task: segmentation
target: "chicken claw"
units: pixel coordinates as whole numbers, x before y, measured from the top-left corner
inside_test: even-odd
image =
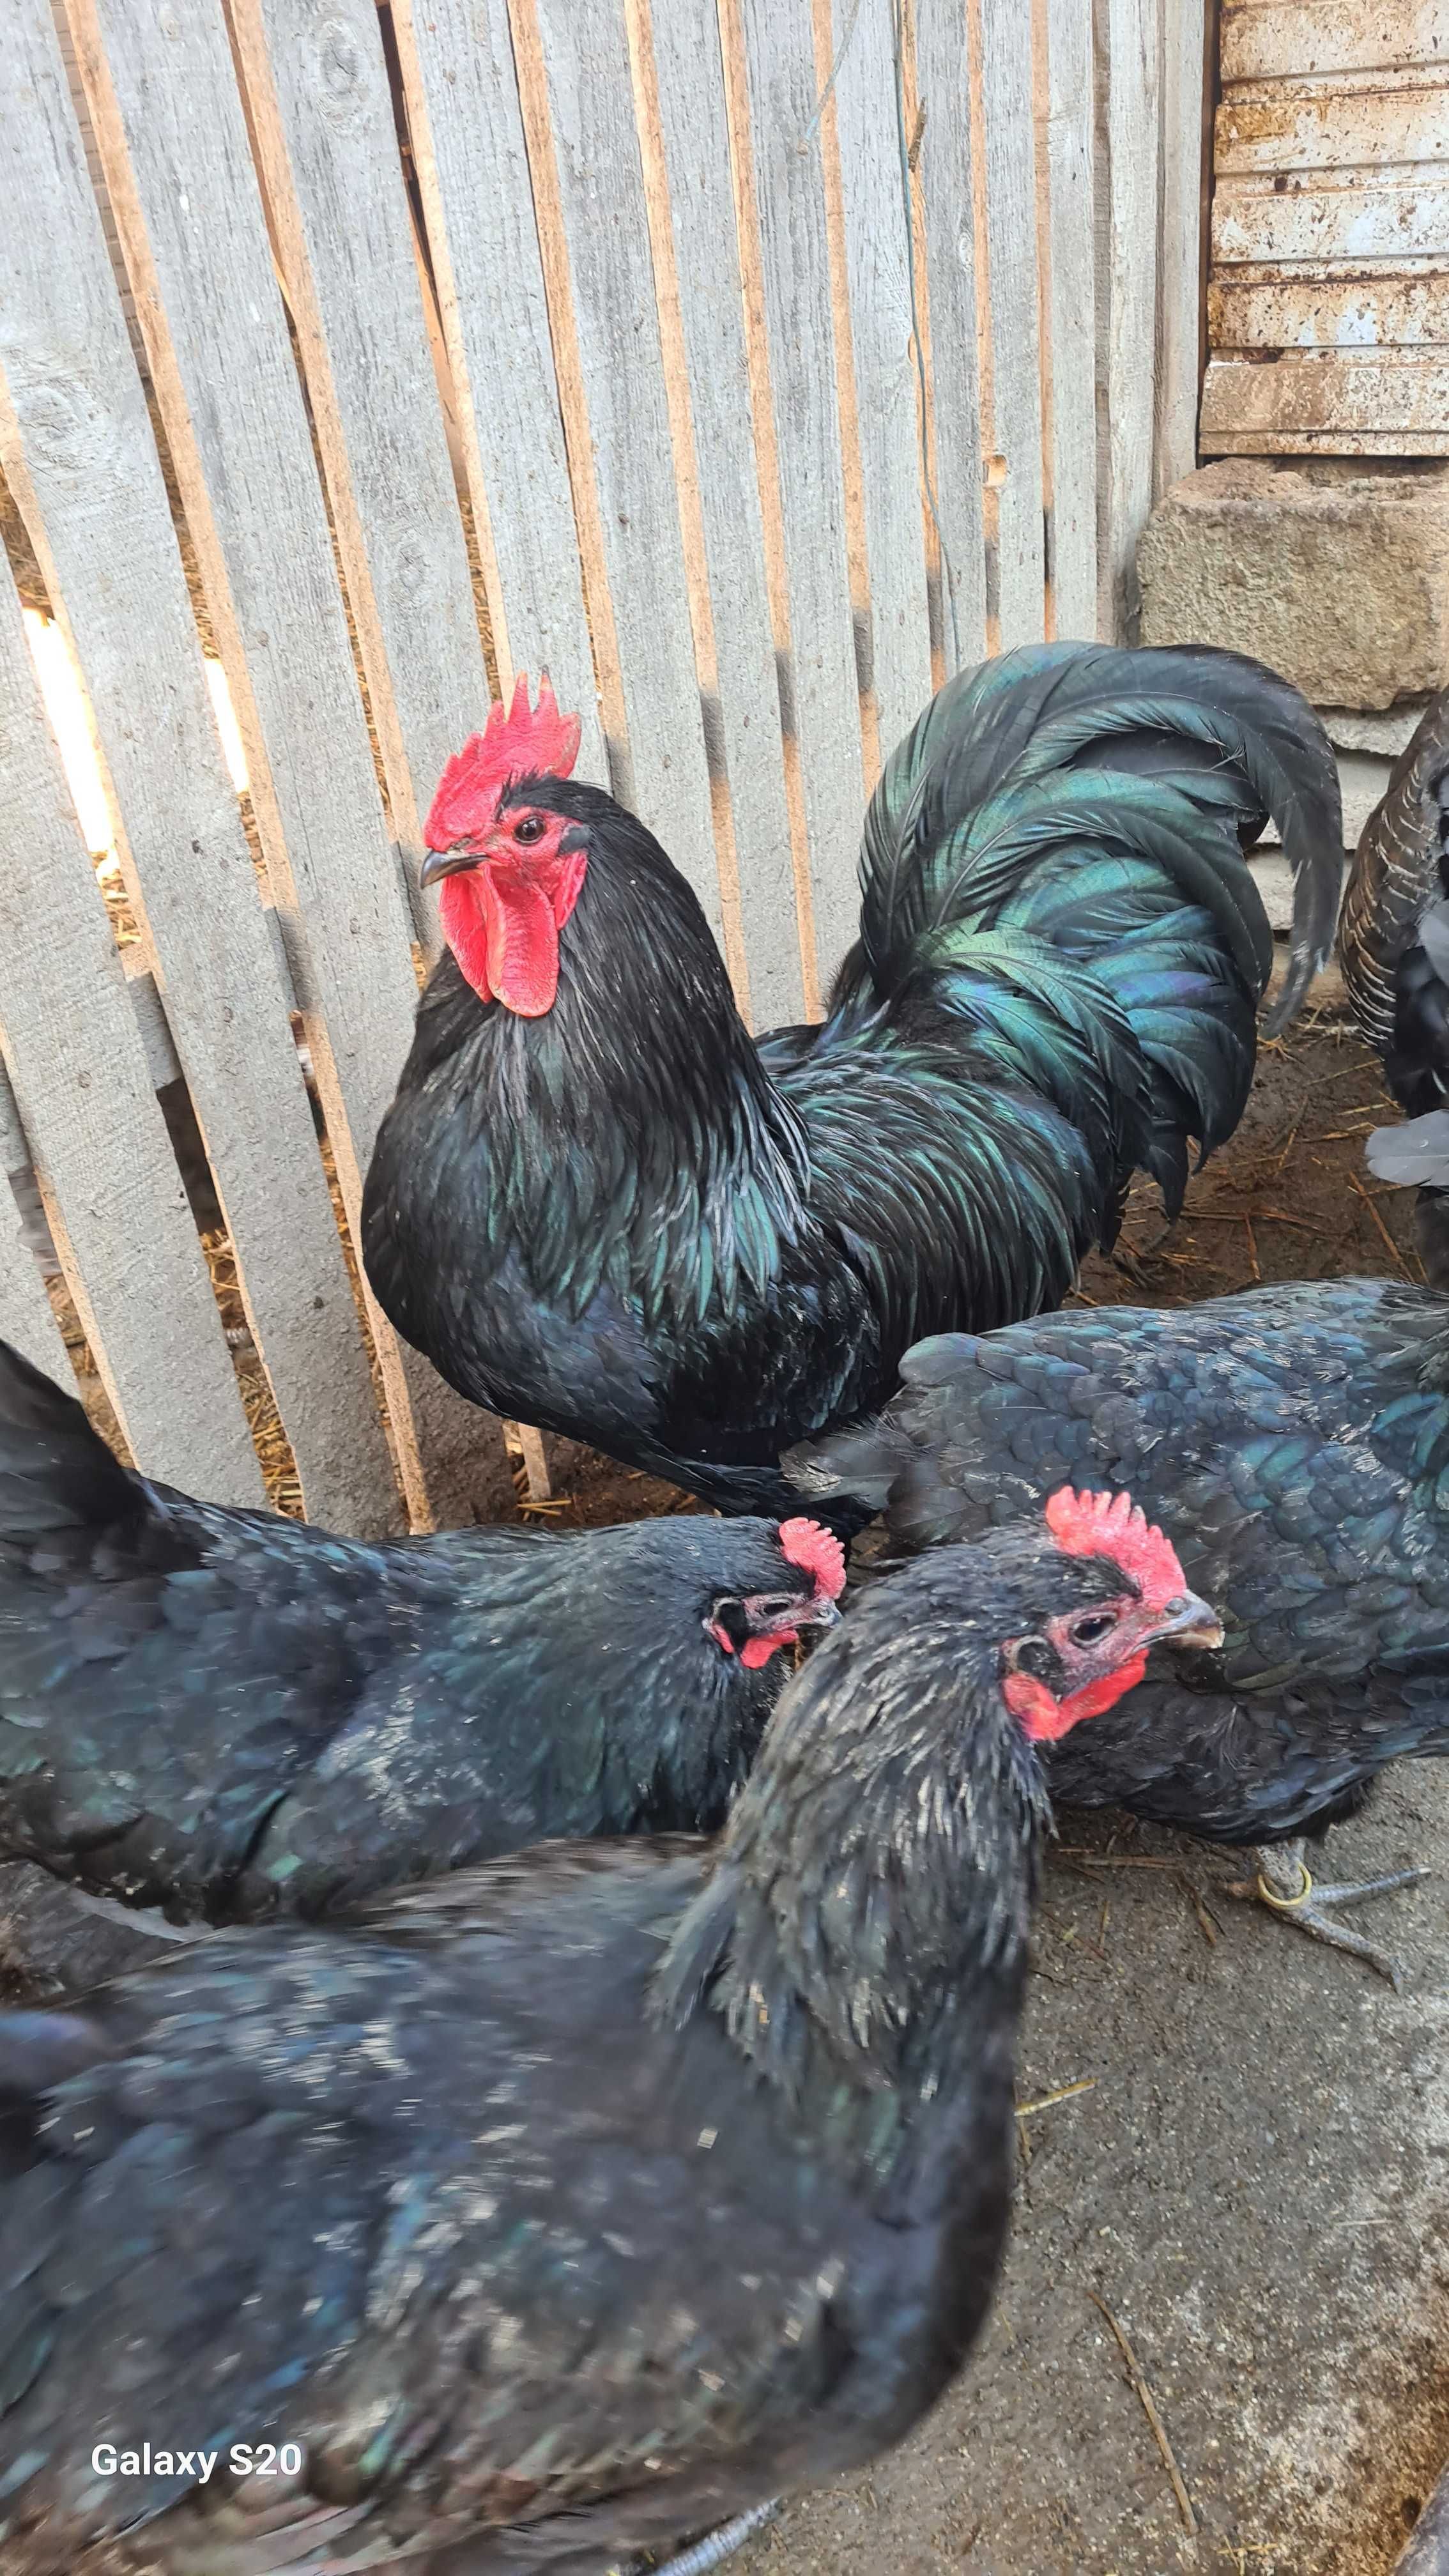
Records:
[[[1250,1881],[1231,1883],[1231,1894],[1260,1901],[1316,1940],[1364,1959],[1399,1992],[1402,1984],[1402,1968],[1398,1959],[1332,1918],[1327,1909],[1393,1893],[1430,1875],[1421,1865],[1366,1882],[1317,1885],[1306,1864],[1302,1837],[1279,1844],[1255,1847],[1256,1877]]]
[[[781,2500],[776,2498],[748,2510],[719,2525],[682,2551],[649,2567],[649,2576],[705,2576],[742,2546],[749,2537],[775,2519],[781,2511]],[[626,2576],[635,2576],[632,2568]]]

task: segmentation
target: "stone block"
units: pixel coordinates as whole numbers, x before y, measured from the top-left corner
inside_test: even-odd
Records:
[[[1316,705],[1343,710],[1385,710],[1449,684],[1449,461],[1254,458],[1223,460],[1182,479],[1158,503],[1139,542],[1142,642],[1204,642],[1252,653],[1294,681]]]

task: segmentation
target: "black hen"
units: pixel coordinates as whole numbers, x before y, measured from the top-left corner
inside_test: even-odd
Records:
[[[1122,1663],[1168,1632],[1186,1644],[1220,1634],[1162,1541],[1065,1496],[1041,1525],[940,1554],[877,1589],[790,1685],[720,1845],[557,1846],[378,1906],[348,1929],[267,1928],[217,1940],[99,1992],[81,2014],[0,2017],[0,2138],[0,2544],[6,2576],[66,2576],[105,2543],[110,2576],[260,2576],[318,2558],[337,2576],[400,2556],[479,2575],[543,2564],[594,2571],[686,2529],[855,2465],[905,2435],[961,2365],[987,2306],[1008,2212],[1013,2056],[1044,1797],[1030,1738],[1106,1702]],[[276,2476],[237,2476],[227,2464],[232,2443],[275,2445]],[[110,2458],[135,2452],[137,2475],[106,2475]]]
[[[199,1504],[122,1469],[71,1398],[0,1343],[0,1858],[32,1860],[97,1892],[221,1922],[283,1912],[309,1915],[388,1885],[490,1857],[546,1835],[715,1829],[749,1767],[800,1631],[833,1622],[844,1574],[838,1542],[816,1527],[678,1517],[571,1535],[484,1528],[382,1544],[346,1540],[284,1518]]]
[[[1341,864],[1337,774],[1321,726],[1297,691],[1245,658],[1191,648],[1135,652],[1061,643],[1017,651],[948,683],[886,765],[866,816],[860,941],[839,971],[825,1024],[750,1038],[694,894],[644,827],[600,790],[566,779],[578,732],[522,696],[448,768],[427,826],[449,947],[422,1000],[414,1046],[373,1156],[362,1219],[367,1274],[392,1322],[473,1400],[593,1442],[734,1510],[782,1508],[781,1449],[887,1399],[910,1343],[936,1328],[998,1324],[1057,1301],[1089,1246],[1113,1238],[1129,1174],[1144,1166],[1178,1206],[1192,1140],[1209,1150],[1238,1120],[1253,1072],[1255,1012],[1272,964],[1272,938],[1242,847],[1273,812],[1296,877],[1293,964],[1274,1026],[1291,1014],[1331,939]]]
[[[1356,1811],[1378,1771],[1398,1757],[1449,1754],[1449,1302],[1393,1282],[1345,1280],[1267,1288],[1180,1310],[1105,1308],[1056,1315],[985,1337],[942,1336],[908,1355],[902,1388],[885,1415],[791,1460],[798,1485],[828,1507],[841,1491],[886,1514],[893,1537],[909,1549],[965,1538],[1029,1510],[1066,1477],[1087,1488],[1129,1488],[1172,1537],[1190,1582],[1220,1607],[1228,1634],[1222,1651],[1182,1673],[1163,1663],[1110,1716],[1053,1753],[1048,1768],[1053,1795],[1071,1805],[1113,1804],[1214,1840],[1259,1846],[1263,1890],[1305,1927],[1393,1972],[1393,1963],[1324,1911],[1369,1889],[1308,1889],[1299,1840]]]

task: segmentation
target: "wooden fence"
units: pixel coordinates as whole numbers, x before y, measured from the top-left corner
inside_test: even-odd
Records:
[[[0,141],[0,435],[19,588],[0,564],[0,1156],[23,1200],[35,1174],[60,1274],[46,1286],[29,1237],[0,1221],[0,1327],[48,1366],[89,1351],[130,1452],[146,1470],[221,1499],[258,1501],[280,1455],[311,1516],[365,1530],[501,1507],[500,1435],[360,1309],[345,1231],[405,1050],[436,919],[417,886],[421,821],[440,767],[516,669],[544,666],[583,719],[582,769],[637,806],[697,888],[757,1026],[810,1012],[853,929],[860,810],[880,758],[949,670],[1015,641],[1129,624],[1134,542],[1155,490],[1192,465],[1198,374],[1203,0],[673,0],[9,0]],[[99,886],[40,692],[21,603],[57,622],[77,665],[111,817],[112,861]],[[228,771],[208,657],[219,657],[245,754],[245,792]],[[215,1217],[205,1245],[184,1140],[194,1110]]]

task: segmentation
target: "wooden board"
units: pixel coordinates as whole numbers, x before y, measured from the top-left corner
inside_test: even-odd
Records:
[[[704,734],[628,54],[621,0],[600,0],[581,13],[571,0],[537,0],[537,21],[547,79],[577,338],[637,809],[692,885],[717,936],[723,927]]]
[[[164,1022],[180,1059],[160,1074],[185,1073],[235,1250],[246,1310],[295,1459],[308,1514],[344,1530],[377,1531],[398,1525],[398,1499],[290,1025],[290,1009],[217,731],[156,450],[46,0],[19,0],[10,40],[25,76],[0,98],[0,169],[7,192],[31,217],[0,236],[0,367],[13,416],[0,429],[10,479],[83,675],[117,805],[132,883],[165,993]]]
[[[803,1017],[805,993],[796,919],[795,865],[783,761],[779,693],[751,400],[749,361],[730,170],[728,117],[717,13],[712,0],[669,0],[648,13],[644,37],[652,52],[659,110],[657,141],[663,165],[706,563],[721,741],[734,832],[744,961],[753,1023],[762,1031]]]
[[[0,563],[0,811],[26,817],[26,829],[11,835],[0,883],[0,1042],[72,1295],[133,1455],[144,1472],[226,1503],[260,1505],[264,1488],[202,1253],[150,1076],[111,929],[69,798],[58,750],[45,719],[9,563]]]
[[[1216,118],[1215,167],[1224,176],[1256,171],[1272,173],[1326,168],[1363,168],[1393,163],[1449,163],[1449,83],[1424,82],[1422,75],[1413,85],[1361,87],[1345,83],[1312,95],[1296,82],[1286,96],[1269,84],[1235,88],[1223,101]]]
[[[1449,63],[1449,0],[1310,0],[1253,0],[1253,5],[1224,7],[1220,23],[1221,76],[1224,83],[1278,76]]]
[[[1040,639],[1045,632],[1045,559],[1043,513],[1041,381],[1039,336],[1031,11],[1021,0],[980,0],[982,110],[985,142],[984,180],[992,366],[992,431],[997,509],[1000,640],[1003,648]]]
[[[873,680],[881,756],[888,756],[931,696],[930,640],[921,480],[921,424],[911,305],[909,205],[904,189],[892,22],[889,7],[834,0],[832,30],[838,61],[834,99],[842,175],[849,174],[841,190],[851,362],[860,455]]]
[[[391,92],[375,0],[232,0],[232,16],[290,305],[299,338],[397,835],[413,877],[422,860],[421,826],[444,763],[485,719],[490,693],[395,134]],[[436,905],[414,890],[414,916],[430,954],[438,947]]]
[[[11,1185],[11,1174],[22,1186],[33,1185],[32,1156],[7,1074],[0,1062],[0,1335],[20,1350],[22,1354],[70,1392],[73,1378],[65,1345],[51,1309],[40,1266],[24,1235],[21,1209]]]
[[[1250,279],[1222,278],[1209,289],[1208,320],[1214,349],[1317,347],[1357,348],[1449,343],[1449,265],[1412,274],[1378,272],[1347,277],[1254,276]]]
[[[494,648],[506,694],[517,669],[549,669],[561,702],[582,717],[579,774],[606,784],[608,775],[542,264],[506,0],[394,0],[393,12],[414,154],[458,407],[459,430],[482,546]]]
[[[1357,176],[1344,185],[1299,187],[1278,192],[1270,179],[1226,181],[1216,189],[1213,208],[1212,247],[1215,272],[1236,263],[1389,261],[1395,265],[1449,242],[1449,183],[1430,168],[1408,173],[1384,172],[1381,185]]]
[[[944,647],[947,670],[970,667],[986,651],[986,597],[972,152],[965,12],[954,0],[916,0],[917,81],[921,126],[918,162],[926,241],[936,498],[943,565]]]
[[[1136,616],[1136,544],[1152,502],[1159,182],[1160,25],[1155,0],[1105,0],[1107,169],[1105,379],[1107,404],[1106,479],[1100,559],[1107,630],[1130,635]]]
[[[852,612],[844,544],[845,507],[813,39],[807,0],[721,0],[721,27],[727,50],[743,44],[748,131],[735,130],[736,150],[746,155],[759,210],[763,303],[778,461],[790,638],[782,692],[798,747],[809,836],[810,879],[819,978],[824,986],[858,932],[858,894],[855,872],[864,789]]]
[[[1399,357],[1387,352],[1302,356],[1290,353],[1267,365],[1228,357],[1211,361],[1204,386],[1202,440],[1216,452],[1284,452],[1288,450],[1238,446],[1243,438],[1280,440],[1338,434],[1415,440],[1415,453],[1442,453],[1441,445],[1417,445],[1420,438],[1442,441],[1449,436],[1449,361]]]
[[[384,818],[309,432],[273,266],[220,0],[161,14],[145,0],[66,0],[203,584],[246,747],[251,793],[326,1110],[344,1202],[355,1232],[367,1159],[410,1041],[416,993],[406,884]],[[403,1362],[389,1328],[373,1317],[407,1503],[415,1524],[463,1516],[472,1495],[469,1461],[499,1467],[498,1439],[486,1416],[465,1412],[423,1363]]]
[[[1195,467],[1200,368],[1202,281],[1201,271],[1206,50],[1205,0],[1173,0],[1163,15],[1161,113],[1161,201],[1159,229],[1153,490],[1156,498]]]
[[[1091,0],[1046,0],[1037,20],[1045,41],[1048,115],[1046,231],[1049,278],[1049,346],[1051,490],[1051,570],[1054,632],[1064,638],[1091,638],[1097,629],[1097,483],[1094,96]]]

